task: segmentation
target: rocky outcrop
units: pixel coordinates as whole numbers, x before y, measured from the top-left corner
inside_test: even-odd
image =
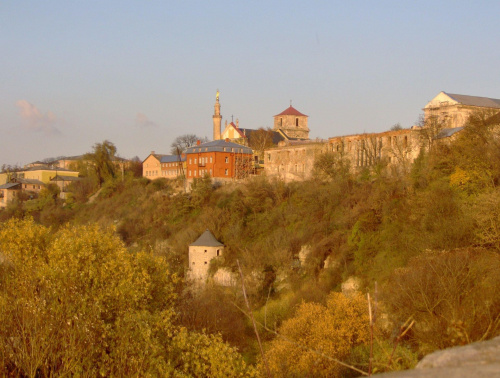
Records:
[[[500,336],[488,341],[474,343],[464,346],[451,348],[435,352],[424,357],[413,370],[380,374],[375,376],[382,378],[419,378],[423,377],[438,378],[444,377],[449,378],[490,377],[500,377]]]

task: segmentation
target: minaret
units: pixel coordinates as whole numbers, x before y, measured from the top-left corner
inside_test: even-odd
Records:
[[[213,139],[218,141],[221,137],[221,121],[222,117],[220,113],[219,92],[219,90],[217,90],[216,97],[216,102],[214,107],[213,124]]]

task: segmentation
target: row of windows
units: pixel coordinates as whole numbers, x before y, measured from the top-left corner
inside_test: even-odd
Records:
[[[149,177],[154,176],[158,176],[158,171],[145,171],[145,176]]]
[[[209,170],[205,169],[201,169],[199,170],[189,170],[188,172],[188,176],[191,177],[195,177],[199,176],[202,177],[208,173],[211,177],[213,174],[213,173],[212,169]],[[229,169],[225,169],[224,172],[227,177],[229,174]]]
[[[211,155],[210,158],[205,157],[204,159],[203,157],[199,159],[200,164],[205,164],[209,161],[211,163],[213,163],[213,158]],[[194,158],[194,164],[198,164],[198,159],[196,158]],[[192,160],[190,157],[189,162],[189,164],[192,164]]]
[[[223,150],[225,152],[235,152],[244,153],[243,148],[234,148],[224,147]],[[208,150],[208,148],[194,148],[193,151],[194,153],[199,152],[207,152]]]
[[[173,167],[180,166],[180,163],[162,163],[162,167],[164,168],[169,167]]]
[[[212,157],[208,158],[207,157],[203,158],[203,157],[199,159],[200,166],[201,165],[205,164],[209,162],[209,163],[213,163],[213,159]],[[229,163],[229,157],[225,157],[225,163]],[[196,158],[194,158],[194,164],[198,164],[198,159]],[[193,161],[190,157],[189,162],[190,165],[191,163],[192,165]]]

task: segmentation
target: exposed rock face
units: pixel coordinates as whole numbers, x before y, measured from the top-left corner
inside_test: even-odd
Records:
[[[414,370],[380,374],[376,377],[400,378],[432,377],[439,378],[444,377],[448,378],[491,377],[500,377],[500,336],[488,341],[474,343],[464,346],[451,348],[435,352],[423,358]]]
[[[347,279],[347,280],[342,283],[341,286],[342,293],[347,296],[348,296],[352,295],[358,291],[361,286],[361,280],[356,277],[352,276],[348,278]]]

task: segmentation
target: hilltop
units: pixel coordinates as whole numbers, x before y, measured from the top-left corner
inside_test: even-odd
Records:
[[[268,328],[260,328],[272,371],[277,375],[292,371],[299,376],[310,369],[316,357],[284,366],[277,364],[283,353],[298,353],[272,333],[271,328],[294,338],[302,337],[294,331],[309,323],[313,346],[324,343],[321,332],[313,334],[313,325],[327,319],[339,321],[334,309],[353,310],[349,318],[359,326],[368,325],[366,297],[360,296],[348,301],[336,296],[346,281],[354,282],[359,293],[370,293],[381,319],[375,330],[378,339],[374,358],[380,371],[412,367],[419,358],[433,350],[489,338],[500,334],[500,301],[496,295],[500,287],[500,142],[495,125],[486,126],[472,119],[455,139],[422,151],[412,165],[395,171],[382,164],[354,172],[326,154],[316,161],[314,175],[310,180],[287,183],[262,176],[223,186],[213,185],[209,177],[196,180],[190,193],[184,193],[182,186],[165,179],[152,181],[127,175],[105,181],[93,203],[77,200],[64,204],[55,198],[31,210],[27,203],[14,203],[0,213],[1,218],[34,216],[36,221],[55,230],[67,223],[74,225],[97,224],[103,227],[112,226],[130,252],[145,250],[164,259],[178,276],[184,277],[187,269],[188,246],[207,228],[226,246],[224,257],[210,268],[212,273],[222,266],[236,273],[238,260],[241,265],[256,318]],[[257,363],[257,348],[251,328],[241,310],[244,306],[240,287],[224,288],[211,285],[192,291],[186,281],[175,286],[181,300],[176,304],[177,322],[193,330],[221,333],[224,340],[239,348],[250,362]],[[367,372],[369,352],[368,333],[359,332],[348,345],[338,344],[328,352]],[[350,374],[325,362],[316,373]],[[389,358],[395,338],[399,341],[393,358]],[[397,337],[402,323],[405,336]]]

